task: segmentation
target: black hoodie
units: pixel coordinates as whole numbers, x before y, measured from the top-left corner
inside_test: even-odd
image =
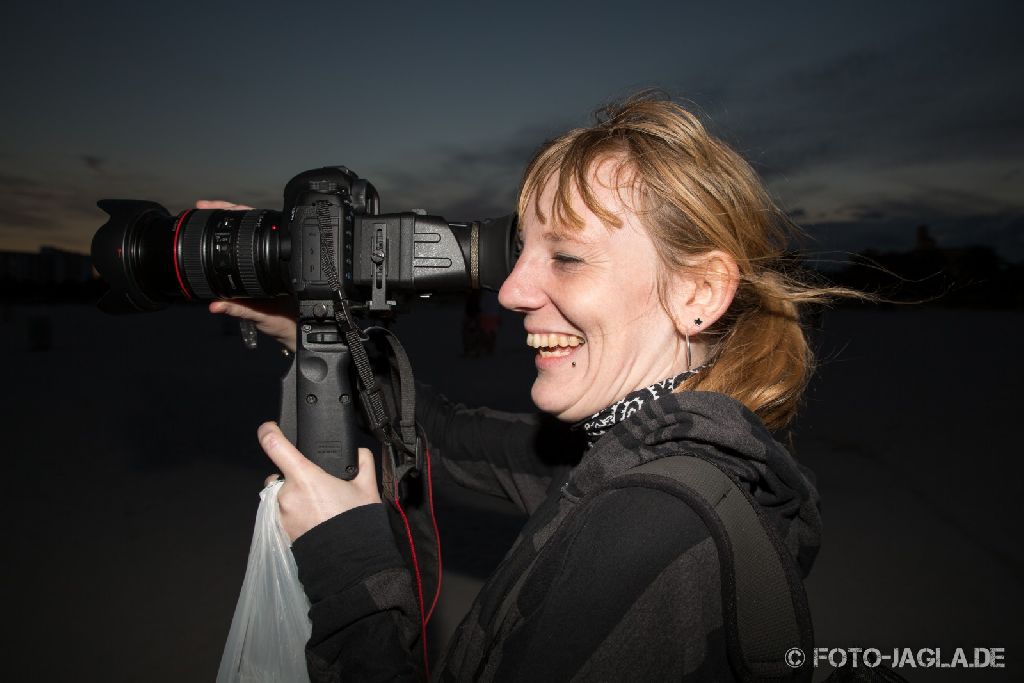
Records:
[[[677,497],[648,487],[604,488],[611,479],[640,464],[671,455],[694,454],[711,460],[733,475],[765,511],[806,576],[821,540],[817,493],[796,462],[748,409],[724,395],[704,392],[681,392],[650,402],[601,437],[573,469],[552,464],[543,420],[453,405],[441,399],[427,400],[419,417],[444,464],[461,483],[493,493],[501,492],[532,514],[512,549],[480,592],[431,678],[444,681],[693,680],[732,680],[723,628],[718,552],[702,519]],[[346,512],[301,536],[293,546],[301,578],[311,602],[313,630],[306,653],[312,680],[393,680],[420,676],[419,619],[413,585],[389,531],[383,505],[372,505]]]

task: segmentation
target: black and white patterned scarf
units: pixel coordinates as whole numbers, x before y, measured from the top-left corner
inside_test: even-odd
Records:
[[[672,393],[674,389],[691,376],[708,367],[709,363],[697,367],[630,393],[624,397],[589,417],[573,425],[572,429],[583,431],[586,436],[588,448],[616,424],[626,419],[635,413],[641,408],[645,401],[656,400]]]

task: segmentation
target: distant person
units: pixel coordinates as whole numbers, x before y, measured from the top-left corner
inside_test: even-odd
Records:
[[[593,127],[574,130],[543,146],[525,171],[519,198],[521,255],[499,294],[500,303],[524,316],[524,342],[537,353],[532,399],[540,410],[576,427],[590,444],[575,467],[551,465],[534,451],[538,420],[457,406],[437,397],[420,405],[419,416],[450,472],[463,485],[507,497],[531,515],[517,542],[483,588],[432,674],[441,681],[732,680],[719,554],[706,522],[691,506],[639,476],[628,486],[615,485],[639,465],[682,454],[696,455],[725,471],[750,495],[802,577],[810,570],[821,540],[817,493],[805,471],[770,434],[789,425],[810,375],[812,357],[800,323],[799,306],[835,293],[800,284],[782,271],[790,223],[772,202],[752,168],[686,110],[671,102],[640,96],[602,111]],[[259,442],[284,475],[282,516],[312,608],[307,660],[313,680],[412,680],[421,674],[420,617],[412,581],[389,530],[369,451],[360,450],[360,474],[351,482],[332,478],[297,452],[273,422],[258,428]],[[209,310],[252,319],[291,350],[295,348],[293,318],[259,312],[240,302],[214,302]]]
[[[467,294],[465,303],[462,332],[463,344],[463,355],[467,357],[478,357],[484,355],[491,355],[495,352],[497,336],[501,321],[498,301],[493,292],[482,290],[473,290]]]
[[[481,289],[479,307],[479,314],[482,349],[485,355],[493,355],[496,347],[497,337],[501,322],[500,307],[497,297],[493,292]]]
[[[471,290],[466,296],[464,307],[464,312],[462,324],[463,357],[477,357],[482,354],[480,310],[480,300],[481,294],[480,290]]]

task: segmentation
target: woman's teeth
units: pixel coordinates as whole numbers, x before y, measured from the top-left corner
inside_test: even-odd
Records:
[[[537,349],[542,357],[555,357],[568,355],[573,347],[577,347],[586,343],[585,339],[576,335],[554,334],[527,334],[527,345]]]

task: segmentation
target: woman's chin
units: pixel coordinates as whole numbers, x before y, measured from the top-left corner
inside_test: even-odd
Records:
[[[534,383],[531,392],[531,397],[533,402],[540,411],[558,417],[560,412],[564,411],[568,406],[565,400],[564,391],[562,392],[563,396],[558,395],[557,387],[545,386],[548,384],[543,378],[537,378]]]
[[[557,386],[538,378],[534,383],[531,394],[532,401],[540,411],[551,415],[561,421],[573,423],[585,418],[592,414],[581,412],[577,405],[577,401],[567,394],[565,385]]]

